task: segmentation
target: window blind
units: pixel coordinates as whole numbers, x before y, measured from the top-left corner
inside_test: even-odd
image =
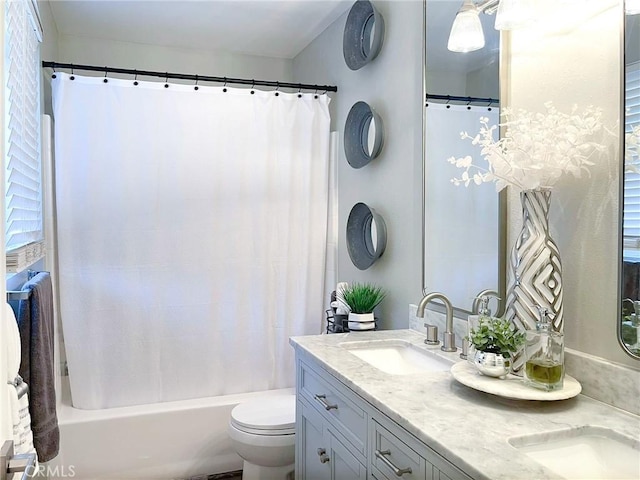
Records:
[[[4,60],[5,78],[5,120],[6,156],[5,160],[6,174],[6,247],[7,251],[41,240],[43,236],[42,209],[42,195],[40,109],[40,60],[39,45],[42,38],[35,6],[30,0],[4,2],[5,8],[5,56]]]
[[[625,165],[623,230],[625,241],[625,247],[640,248],[640,159],[639,155],[633,155],[631,159],[627,159]],[[633,128],[640,128],[640,61],[626,66],[625,83],[625,134],[629,134]],[[635,171],[629,171],[631,166],[635,167]]]

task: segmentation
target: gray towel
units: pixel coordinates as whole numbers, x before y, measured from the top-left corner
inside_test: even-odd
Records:
[[[57,417],[54,372],[54,323],[52,286],[50,274],[46,272],[40,272],[25,284],[21,290],[30,292],[29,299],[19,301],[17,318],[21,339],[22,354],[19,374],[29,386],[29,408],[35,449],[40,463],[53,459],[59,452],[59,433]]]

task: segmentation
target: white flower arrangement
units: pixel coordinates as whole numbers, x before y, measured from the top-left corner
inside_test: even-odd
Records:
[[[460,178],[451,179],[454,184],[467,186],[472,182],[479,185],[484,182],[495,182],[498,192],[509,185],[521,190],[550,189],[564,173],[569,173],[578,178],[594,164],[591,160],[594,153],[603,151],[605,146],[593,140],[596,133],[603,129],[601,120],[602,112],[600,108],[588,107],[582,113],[578,113],[575,106],[569,114],[559,112],[550,102],[545,103],[546,113],[533,113],[522,109],[514,110],[506,108],[501,112],[502,124],[489,126],[487,117],[480,117],[481,127],[479,133],[473,137],[466,132],[461,133],[461,139],[470,139],[473,145],[481,146],[481,154],[488,165],[484,167],[474,164],[471,156],[460,158],[451,157],[447,161],[464,170]],[[499,126],[506,127],[504,137],[496,141],[494,135]]]

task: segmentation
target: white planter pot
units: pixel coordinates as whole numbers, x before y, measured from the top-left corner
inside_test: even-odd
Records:
[[[375,330],[375,322],[348,322],[348,326],[350,331]]]
[[[361,314],[353,313],[349,313],[349,317],[348,319],[349,323],[355,322],[362,323],[367,323],[374,322],[374,316],[373,312],[369,313]]]

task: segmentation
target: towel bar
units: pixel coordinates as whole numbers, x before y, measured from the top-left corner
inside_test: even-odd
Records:
[[[4,443],[0,449],[0,480],[6,480],[11,477],[12,479],[14,473],[20,472],[24,472],[21,479],[24,480],[30,477],[34,472],[36,464],[36,453],[14,455],[13,445],[13,441],[9,440],[4,442]]]
[[[18,397],[18,399],[22,398],[24,395],[28,393],[28,384],[24,382],[21,376],[19,375],[18,374],[13,382],[7,382],[8,384],[13,385],[16,389]]]
[[[30,291],[7,291],[7,301],[13,301],[26,300],[30,298]],[[41,272],[32,270],[27,270],[27,281],[31,279]],[[43,273],[49,273],[48,271]]]
[[[13,301],[24,300],[29,299],[31,291],[7,291],[7,301]]]

